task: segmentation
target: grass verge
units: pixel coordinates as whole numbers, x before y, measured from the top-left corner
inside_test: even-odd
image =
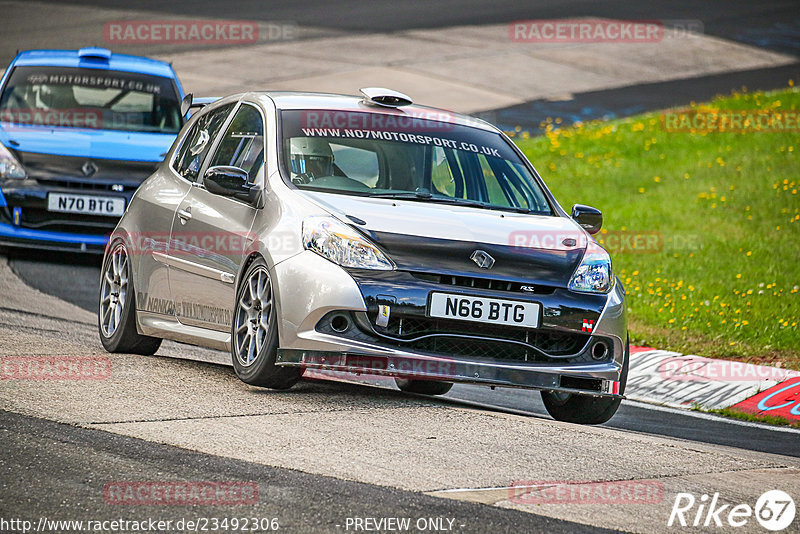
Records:
[[[539,171],[566,210],[574,203],[590,204],[604,211],[605,223],[598,240],[611,252],[615,270],[628,292],[632,342],[680,352],[800,369],[800,194],[800,137],[796,119],[800,104],[800,92],[795,88],[769,93],[735,93],[703,105],[692,105],[690,113],[714,114],[719,110],[746,110],[781,120],[795,114],[793,130],[763,129],[752,125],[725,131],[676,130],[668,124],[669,112],[646,114],[618,120],[593,122],[562,128],[557,117],[543,123],[543,137],[516,136],[515,140]]]

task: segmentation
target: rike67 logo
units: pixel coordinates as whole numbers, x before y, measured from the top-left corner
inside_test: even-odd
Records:
[[[795,517],[796,511],[795,503],[791,496],[780,490],[771,490],[762,494],[757,500],[753,508],[748,503],[732,504],[720,504],[719,493],[715,493],[711,496],[704,494],[697,499],[692,493],[678,493],[674,502],[667,526],[700,527],[706,529],[710,527],[743,527],[749,524],[754,517],[763,529],[777,532],[788,528],[792,523]]]

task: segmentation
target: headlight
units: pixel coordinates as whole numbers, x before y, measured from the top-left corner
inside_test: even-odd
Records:
[[[22,166],[8,149],[0,142],[0,178],[25,178],[26,174],[24,169]]]
[[[608,293],[613,286],[613,278],[611,260],[609,254],[601,247],[596,243],[590,240],[582,261],[569,282],[569,289],[575,291],[599,293]]]
[[[303,223],[303,242],[304,248],[310,250],[343,267],[382,270],[392,270],[394,267],[391,261],[374,245],[348,226],[331,217],[323,216],[316,216],[305,219]]]

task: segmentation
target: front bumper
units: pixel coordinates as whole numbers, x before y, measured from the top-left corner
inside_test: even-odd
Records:
[[[0,244],[8,246],[40,249],[102,253],[111,233],[119,220],[119,216],[113,216],[52,212],[48,210],[48,193],[62,193],[92,197],[124,198],[126,207],[139,184],[133,182],[120,185],[123,191],[111,191],[106,188],[106,184],[63,180],[57,183],[41,183],[35,179],[28,178],[23,180],[10,180],[0,181]]]
[[[619,397],[619,382],[624,362],[626,332],[624,294],[620,284],[608,295],[578,295],[565,290],[537,295],[524,296],[515,293],[514,298],[540,302],[544,311],[551,309],[551,316],[543,316],[537,333],[584,337],[585,341],[574,349],[549,353],[525,347],[523,351],[501,351],[478,353],[437,351],[436,345],[420,346],[414,338],[396,338],[374,327],[376,308],[383,299],[394,300],[396,313],[412,319],[424,316],[429,292],[443,290],[441,283],[422,279],[405,272],[377,273],[350,273],[313,253],[307,251],[274,266],[273,274],[280,318],[279,326],[280,346],[276,362],[282,365],[356,373],[568,392],[599,396]],[[513,348],[524,343],[482,331],[478,335],[453,332],[435,334],[428,337],[459,338],[473,344],[490,342]],[[498,289],[449,288],[463,293],[510,298]],[[607,344],[608,352],[599,362],[591,358],[591,350],[598,339]],[[571,325],[582,316],[594,317],[592,333],[586,333]],[[330,329],[330,319],[337,315],[348,317],[352,320],[346,328]]]
[[[109,238],[104,235],[94,235],[54,232],[24,228],[0,222],[0,245],[24,248],[34,248],[38,250],[74,251],[87,252],[102,254]]]
[[[430,380],[566,392],[602,397],[618,397],[620,367],[613,363],[576,366],[544,366],[528,364],[505,364],[494,362],[485,362],[398,351],[386,352],[374,347],[368,352],[364,351],[365,347],[357,348],[352,351],[334,352],[279,349],[277,362],[282,365],[360,374],[381,375],[424,380]]]

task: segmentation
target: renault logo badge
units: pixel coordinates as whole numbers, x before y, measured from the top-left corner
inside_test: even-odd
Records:
[[[469,258],[473,261],[482,269],[491,269],[495,262],[495,259],[490,255],[486,252],[482,250],[475,250]]]
[[[81,168],[82,171],[85,177],[90,177],[98,171],[98,167],[91,161],[86,161]]]

